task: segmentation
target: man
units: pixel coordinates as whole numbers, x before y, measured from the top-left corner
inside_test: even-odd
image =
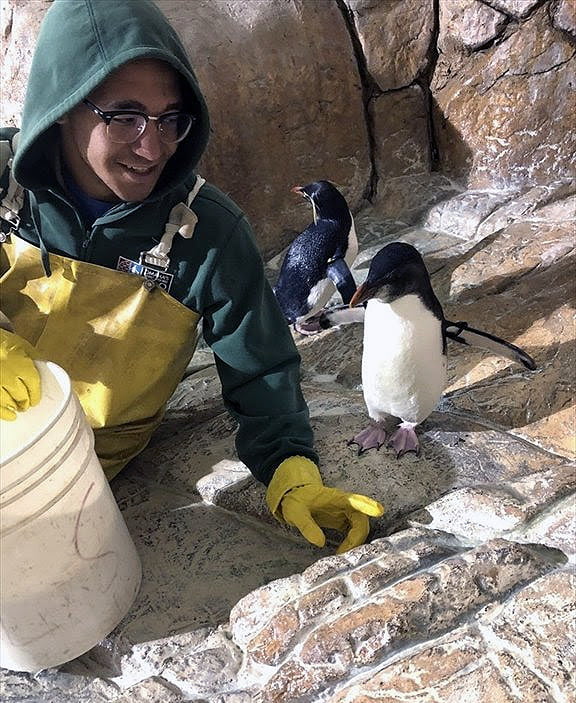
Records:
[[[15,332],[1,331],[2,390],[1,413],[6,420],[38,401],[41,391],[32,358],[53,360],[68,372],[95,434],[96,452],[109,479],[145,447],[194,351],[197,322],[202,319],[204,337],[214,352],[226,407],[239,423],[236,442],[239,457],[267,487],[266,501],[277,518],[296,526],[307,540],[321,547],[326,541],[321,528],[330,527],[347,533],[338,551],[344,551],[365,541],[371,516],[382,515],[382,506],[372,499],[322,486],[306,405],[299,386],[299,356],[267,281],[248,223],[240,209],[217,189],[196,176],[194,169],[208,141],[208,111],[185,52],[174,31],[150,0],[55,0],[44,20],[33,59],[12,174],[25,193],[17,214],[10,198],[2,255],[2,306]],[[8,174],[3,174],[3,188],[9,189]]]

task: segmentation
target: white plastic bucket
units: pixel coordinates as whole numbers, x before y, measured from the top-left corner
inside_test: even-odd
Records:
[[[94,451],[94,437],[66,373],[52,362],[38,362],[42,384],[41,402],[12,421],[0,421],[0,666],[13,670],[32,672],[64,663],[84,653],[110,633],[128,611],[139,589],[141,578],[141,563],[133,542]]]

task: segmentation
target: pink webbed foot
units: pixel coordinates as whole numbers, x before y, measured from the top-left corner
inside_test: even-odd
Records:
[[[316,315],[311,317],[304,320],[300,321],[294,323],[294,327],[296,331],[303,335],[312,335],[317,334],[323,330],[320,324],[321,314]]]
[[[412,451],[419,455],[420,449],[419,441],[415,431],[415,426],[413,423],[403,422],[395,431],[391,436],[388,442],[387,446],[393,448],[396,452],[396,458],[399,459],[404,453]]]
[[[386,440],[386,433],[383,426],[379,423],[373,423],[357,434],[347,442],[348,446],[352,444],[358,445],[358,456],[372,448],[379,450],[381,446],[383,446]]]

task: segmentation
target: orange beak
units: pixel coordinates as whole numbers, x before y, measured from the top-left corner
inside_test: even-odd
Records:
[[[367,284],[363,282],[357,289],[349,303],[349,307],[351,308],[364,302],[372,297],[373,287],[365,285]]]

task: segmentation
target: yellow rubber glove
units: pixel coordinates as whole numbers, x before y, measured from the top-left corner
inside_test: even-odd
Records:
[[[13,333],[0,328],[0,418],[4,420],[15,420],[17,411],[24,411],[38,403],[41,397],[39,373],[34,364],[33,359],[35,355],[34,348],[27,341]]]
[[[369,517],[380,517],[384,512],[384,508],[379,502],[363,495],[348,493],[339,489],[327,487],[323,485],[319,470],[315,463],[305,457],[295,456],[281,462],[268,487],[266,494],[266,501],[271,511],[277,519],[297,528],[306,540],[319,547],[324,547],[326,539],[322,528],[331,528],[348,533],[336,552],[340,554],[364,543],[369,533]]]

